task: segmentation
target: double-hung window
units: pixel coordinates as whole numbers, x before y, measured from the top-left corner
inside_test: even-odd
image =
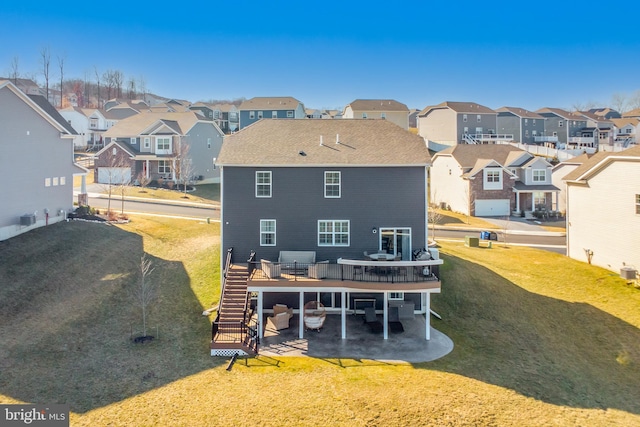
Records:
[[[546,170],[544,169],[534,169],[532,172],[532,178],[533,182],[546,182]]]
[[[324,198],[341,198],[341,172],[337,171],[324,171]]]
[[[172,137],[169,136],[165,137],[156,137],[156,154],[171,154],[171,138]]]
[[[498,190],[502,189],[502,169],[498,168],[490,168],[484,170],[484,184],[483,188],[486,190]]]
[[[350,242],[350,220],[318,220],[318,246],[349,246]]]
[[[255,111],[250,111],[249,114],[249,118],[251,119],[255,119]]]
[[[260,219],[260,246],[276,246],[276,219]]]
[[[272,171],[256,171],[255,187],[255,191],[256,197],[272,197]]]
[[[262,119],[263,117],[263,111],[258,111],[257,114],[258,119]]]
[[[294,116],[294,112],[292,111],[287,111],[287,118],[293,118]]]
[[[158,173],[163,175],[170,174],[171,172],[171,162],[167,160],[159,160],[158,163]]]

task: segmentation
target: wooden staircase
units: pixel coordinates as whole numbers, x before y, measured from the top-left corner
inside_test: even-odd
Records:
[[[247,267],[231,264],[231,252],[229,252],[225,266],[225,276],[222,286],[222,292],[217,317],[212,325],[211,356],[257,355],[257,329],[260,324],[252,324],[252,315],[247,287],[247,282],[249,274]]]

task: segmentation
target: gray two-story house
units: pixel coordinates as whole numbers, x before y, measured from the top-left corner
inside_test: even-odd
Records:
[[[432,150],[439,151],[458,144],[483,144],[513,142],[513,134],[502,134],[497,132],[497,112],[485,106],[471,102],[453,102],[447,101],[436,105],[427,107],[418,114],[418,134],[424,138]]]
[[[353,312],[362,301],[385,313],[392,302],[410,307],[409,313],[429,313],[429,295],[440,290],[439,280],[425,263],[441,264],[441,260],[415,261],[413,251],[427,246],[427,172],[430,156],[423,139],[388,121],[354,119],[350,120],[263,120],[226,138],[218,160],[221,171],[221,245],[224,254],[232,248],[234,263],[243,263],[250,258],[248,290],[257,296],[258,317],[262,319],[262,310],[278,303],[287,305],[300,313],[305,302],[318,299],[330,313]],[[300,321],[300,336],[304,333]]]
[[[513,135],[513,141],[526,144],[538,144],[540,141],[540,136],[544,135],[545,127],[545,121],[544,117],[536,113],[522,108],[505,106],[496,110],[497,114],[497,120],[496,125],[499,134],[509,134]]]
[[[543,108],[535,111],[545,118],[545,136],[549,137],[545,142],[549,145],[561,148],[566,148],[571,144],[579,144],[582,130],[587,127],[587,120],[582,116],[574,114],[558,108]]]
[[[302,119],[307,117],[303,103],[292,97],[255,97],[245,101],[238,107],[239,117],[239,129],[244,128],[262,119]]]
[[[2,154],[0,154],[0,167],[4,173],[4,184],[0,190],[0,240],[4,240],[36,228],[65,220],[67,212],[73,209],[73,175],[86,175],[87,171],[73,162],[73,139],[76,132],[69,124],[42,95],[27,95],[16,87],[12,82],[0,80],[0,127],[2,134]],[[29,166],[25,167],[27,161]]]
[[[120,121],[104,133],[105,147],[95,154],[95,181],[101,183],[135,182],[141,176],[153,180],[160,178],[168,180],[176,181],[176,159],[180,157],[188,160],[193,178],[203,183],[212,183],[219,182],[219,171],[215,165],[225,135],[213,121],[203,119],[197,112],[190,111],[179,113],[157,113],[145,112]]]

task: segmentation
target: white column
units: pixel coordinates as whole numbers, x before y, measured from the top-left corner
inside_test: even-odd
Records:
[[[81,188],[80,192],[81,194],[85,194],[87,193],[86,186],[86,174],[82,174],[84,175],[81,175]]]
[[[342,339],[346,339],[346,292],[342,290],[341,295],[341,323],[342,335]]]
[[[149,160],[144,161],[146,162],[146,178],[149,178],[150,177],[149,168]]]
[[[257,303],[259,327],[259,336],[261,340],[263,337],[264,326],[263,323],[263,291],[258,291],[257,299]]]
[[[304,292],[300,291],[302,292],[299,292],[299,308],[300,306],[299,313],[299,338],[302,339],[304,335]]]
[[[430,318],[431,314],[430,303],[430,293],[426,292],[426,308],[427,308],[425,316],[425,322],[426,326],[425,335],[426,340],[430,340]]]
[[[520,211],[520,194],[517,190],[516,192],[516,212],[519,213]]]
[[[383,302],[383,337],[385,340],[388,339],[388,306],[387,308],[388,302],[388,294],[386,291],[382,294],[384,295]]]

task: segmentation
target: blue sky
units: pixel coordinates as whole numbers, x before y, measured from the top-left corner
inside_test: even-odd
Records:
[[[0,9],[0,75],[9,75],[13,58],[18,58],[21,75],[39,73],[41,48],[50,49],[52,80],[58,75],[57,56],[65,56],[65,77],[94,77],[95,66],[100,73],[110,69],[123,71],[125,78],[144,76],[148,90],[159,95],[193,101],[258,96],[293,96],[311,108],[338,108],[357,98],[392,98],[418,109],[445,101],[473,101],[495,109],[507,105],[535,110],[542,107],[570,108],[576,104],[608,105],[614,92],[629,95],[640,89],[640,32],[634,28],[640,2],[624,0],[594,7],[592,2],[448,1],[388,2],[300,2],[270,1],[165,3],[141,1],[82,2],[72,0],[61,2],[9,2]]]

